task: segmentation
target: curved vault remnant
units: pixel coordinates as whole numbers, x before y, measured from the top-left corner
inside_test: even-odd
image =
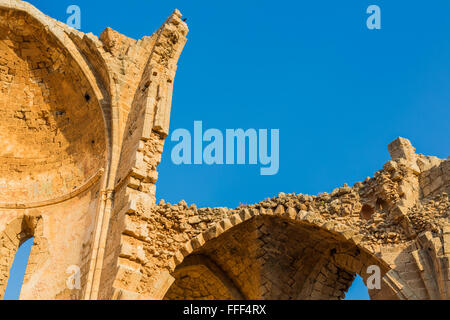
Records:
[[[31,236],[35,239],[21,295],[26,299],[342,299],[357,273],[367,280],[367,268],[376,264],[381,270],[381,288],[369,291],[372,299],[448,299],[450,294],[450,230],[449,217],[450,161],[416,154],[408,139],[399,138],[388,146],[392,159],[372,177],[351,187],[346,185],[330,193],[317,196],[287,194],[238,208],[198,208],[194,205],[155,203],[157,172],[169,126],[172,92],[178,59],[185,44],[188,29],[177,9],[152,36],[136,41],[107,28],[99,37],[79,32],[46,16],[26,2],[15,0],[0,0],[0,138],[7,143],[0,149],[0,299],[6,287],[10,265],[18,246]],[[81,268],[81,289],[69,290],[65,282],[73,265]]]

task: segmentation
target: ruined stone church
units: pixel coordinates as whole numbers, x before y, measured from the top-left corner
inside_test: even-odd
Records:
[[[136,41],[108,28],[99,37],[79,32],[45,15],[26,2],[17,0],[0,0],[0,188],[0,299],[4,293],[17,248],[27,239],[35,238],[21,293],[21,299],[285,299],[342,299],[357,274],[367,281],[371,265],[380,269],[380,287],[369,291],[371,299],[450,299],[450,224],[449,220],[450,160],[418,154],[408,140],[400,138],[388,145],[391,158],[374,176],[352,186],[344,186],[317,196],[282,194],[255,204],[235,208],[200,208],[182,202],[178,204],[154,203],[158,176],[157,170],[169,128],[172,92],[178,59],[186,42],[188,28],[177,9],[153,35]],[[67,286],[68,272],[72,266],[79,266],[81,279],[79,289]]]

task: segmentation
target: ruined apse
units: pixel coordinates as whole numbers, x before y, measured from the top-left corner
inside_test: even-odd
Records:
[[[157,169],[169,129],[171,101],[177,63],[186,41],[188,28],[176,9],[152,36],[135,41],[108,28],[99,37],[82,33],[46,16],[28,3],[16,0],[0,0],[0,136],[2,143],[0,150],[0,299],[4,293],[9,277],[9,271],[18,247],[29,238],[34,240],[21,293],[22,299],[342,299],[357,274],[367,281],[369,268],[376,265],[381,271],[381,287],[370,291],[371,299],[450,299],[450,225],[449,220],[450,160],[418,154],[408,140],[400,138],[388,145],[391,158],[374,176],[352,186],[345,185],[331,192],[313,196],[283,193],[253,205],[243,205],[237,208],[198,208],[183,201],[179,204],[155,203]],[[74,289],[66,284],[72,266],[80,267],[81,286]]]

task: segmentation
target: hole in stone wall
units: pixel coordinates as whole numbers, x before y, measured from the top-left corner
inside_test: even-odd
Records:
[[[374,212],[374,208],[372,206],[368,205],[363,205],[363,206],[360,213],[361,218],[366,220],[370,220]]]
[[[86,92],[85,96],[84,96],[86,101],[89,102],[91,98],[89,94],[87,93]]]
[[[14,261],[10,269],[8,282],[4,297],[4,300],[17,300],[19,299],[29,258],[31,249],[34,243],[34,238],[30,238],[21,245],[18,249],[15,256]]]

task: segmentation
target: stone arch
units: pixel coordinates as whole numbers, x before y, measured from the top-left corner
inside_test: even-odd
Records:
[[[7,199],[14,198],[16,204],[44,201],[62,196],[86,184],[107,166],[108,142],[108,134],[102,109],[105,103],[102,91],[89,67],[67,34],[60,24],[44,15],[32,6],[23,2],[0,1],[0,44],[2,48],[0,59],[0,103],[2,140],[8,142],[0,154],[1,161],[5,164],[0,172],[0,183],[7,192],[0,192],[0,202],[5,209],[12,204]]]
[[[170,264],[170,268],[175,279],[175,287],[179,279],[177,272],[185,259],[189,259],[193,255],[204,255],[221,267],[247,299],[342,299],[358,273],[365,281],[368,276],[366,272],[368,266],[375,265],[380,266],[381,278],[390,271],[390,267],[367,248],[360,244],[362,236],[347,226],[336,221],[327,220],[318,214],[312,212],[291,210],[284,212],[267,209],[258,210],[244,209],[238,214],[234,214],[218,222],[186,243],[175,255]],[[384,296],[395,296],[391,289],[382,283],[381,290]],[[371,292],[371,297],[376,298],[378,292]]]
[[[0,149],[0,209],[3,209],[0,226],[13,216],[20,216],[29,212],[39,212],[45,221],[46,233],[51,229],[53,216],[71,206],[75,206],[70,219],[91,226],[96,225],[98,213],[102,208],[100,196],[107,182],[112,151],[111,126],[113,122],[110,110],[111,100],[108,85],[95,68],[89,55],[76,40],[92,38],[48,17],[26,2],[0,0],[0,91],[0,120],[0,128],[3,133],[2,140],[8,139],[11,150]],[[95,240],[91,227],[87,227],[86,232],[75,228],[63,234],[47,234],[48,239],[36,237],[31,253],[24,284],[30,280],[25,289],[27,298],[34,298],[53,294],[57,298],[79,298],[80,293],[60,292],[65,287],[63,266],[57,253],[53,251],[47,254],[43,247],[56,244],[66,237],[76,237],[77,241],[71,241],[72,249],[84,251],[80,259],[69,258],[80,266],[86,274],[92,256],[84,252],[90,252]],[[58,274],[57,284],[52,287],[52,294],[43,284],[50,275],[42,270],[49,268],[48,263],[44,265],[45,258],[55,264],[54,272]],[[83,278],[83,283],[89,282]]]

